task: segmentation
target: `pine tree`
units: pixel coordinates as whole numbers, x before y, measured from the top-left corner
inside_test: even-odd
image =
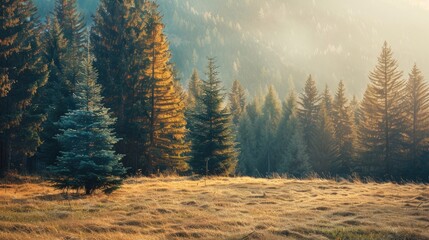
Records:
[[[42,62],[40,42],[38,38],[40,29],[38,18],[36,16],[37,10],[30,0],[5,0],[0,5],[0,49],[0,175],[3,175],[9,171],[11,166],[11,159],[15,159],[15,154],[29,156],[33,155],[37,146],[40,142],[38,138],[40,128],[38,127],[43,119],[39,112],[34,109],[29,109],[32,101],[39,88],[45,84],[48,74],[46,65]],[[22,139],[19,133],[28,133],[28,138]]]
[[[286,173],[293,176],[302,177],[311,171],[311,167],[308,161],[309,159],[306,148],[301,127],[300,127],[298,119],[297,102],[294,92],[292,91],[283,107],[283,115],[279,125],[276,139],[280,156],[280,161],[277,170],[281,173]]]
[[[424,153],[428,151],[427,147],[429,143],[429,85],[425,82],[421,72],[415,63],[409,77],[406,86],[406,104],[407,128],[405,132],[407,138],[407,142],[409,154],[409,162],[403,166],[408,172],[408,177],[412,178],[423,177],[422,170],[428,167],[424,159]]]
[[[246,103],[246,94],[244,89],[241,84],[238,80],[234,80],[232,88],[229,97],[230,110],[233,116],[233,121],[236,127],[237,125],[238,127],[239,120],[245,109]]]
[[[263,115],[260,120],[261,132],[261,140],[260,157],[258,167],[260,173],[264,173],[269,174],[275,171],[277,165],[278,157],[278,153],[275,147],[277,129],[282,115],[281,108],[281,103],[273,86],[270,86],[263,105],[262,110]]]
[[[172,66],[169,61],[171,57],[167,40],[163,32],[164,26],[161,21],[161,17],[155,6],[148,14],[146,26],[146,46],[145,53],[148,58],[146,68],[144,69],[145,79],[145,108],[147,112],[147,136],[146,165],[148,174],[154,173],[154,170],[181,172],[188,170],[188,158],[187,154],[191,149],[185,138],[187,133],[184,113],[185,109],[184,103],[175,85]]]
[[[338,87],[335,97],[333,105],[333,121],[334,133],[335,139],[339,154],[336,160],[336,165],[333,170],[338,174],[348,174],[351,172],[352,162],[354,155],[354,122],[350,108],[348,104],[348,101],[345,95],[345,89],[344,85],[342,81],[340,81]]]
[[[112,129],[115,119],[110,117],[109,110],[102,105],[101,86],[96,83],[97,74],[93,68],[91,60],[89,56],[82,64],[82,71],[78,76],[78,80],[76,86],[75,98],[77,109],[69,111],[65,116],[61,117],[59,124],[61,131],[57,138],[61,145],[62,149],[57,165],[50,168],[55,186],[60,189],[79,189],[84,188],[86,194],[92,194],[95,190],[100,189],[107,193],[117,189],[122,182],[122,176],[126,173],[120,161],[123,155],[116,154],[112,146],[118,141]]]
[[[232,117],[227,108],[223,106],[224,95],[222,92],[221,82],[218,77],[217,67],[213,58],[209,58],[207,72],[207,80],[203,80],[202,91],[201,97],[197,99],[197,104],[201,105],[201,110],[197,112],[193,118],[195,129],[191,132],[192,144],[192,158],[190,163],[194,172],[199,174],[220,175],[229,175],[234,173],[237,162],[237,152],[234,134],[232,128]]]
[[[404,90],[404,83],[402,79],[402,72],[398,70],[398,65],[389,46],[385,42],[383,46],[382,51],[378,59],[378,63],[375,68],[369,75],[370,83],[367,88],[361,105],[359,135],[359,140],[363,153],[362,157],[371,161],[366,163],[370,167],[369,171],[374,171],[381,176],[391,177],[395,172],[395,166],[401,157],[401,152],[403,148],[404,114],[403,96]]]

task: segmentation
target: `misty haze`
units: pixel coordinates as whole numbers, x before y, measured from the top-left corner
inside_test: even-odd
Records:
[[[85,0],[0,0],[0,239],[235,239],[239,240],[264,239],[408,239],[429,240],[429,32],[429,0]]]

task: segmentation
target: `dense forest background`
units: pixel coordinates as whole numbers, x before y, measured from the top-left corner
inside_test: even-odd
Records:
[[[271,1],[259,2],[246,1],[239,5],[234,0],[222,5],[206,2],[185,3],[142,0],[117,1],[103,0],[92,15],[93,3],[86,6],[86,15],[78,10],[84,7],[71,0],[55,0],[54,11],[38,1],[44,21],[38,19],[39,13],[31,0],[11,0],[1,7],[0,21],[6,30],[0,32],[0,145],[0,174],[4,176],[14,171],[46,175],[61,189],[84,189],[88,195],[99,189],[109,192],[116,190],[126,175],[190,174],[223,176],[246,175],[258,177],[284,176],[305,177],[312,175],[349,178],[356,175],[384,180],[405,180],[427,181],[429,176],[429,89],[424,70],[427,65],[421,51],[398,35],[393,38],[400,50],[389,41],[378,41],[376,23],[370,23],[372,34],[369,39],[363,21],[358,22],[363,29],[353,29],[346,40],[335,34],[341,45],[331,45],[337,24],[323,25],[315,17],[324,15],[314,12],[310,22],[302,10],[317,9],[315,1],[301,5],[277,3],[283,13],[271,8]],[[218,11],[224,14],[240,6],[249,12],[232,21],[212,12]],[[366,47],[342,47],[357,40],[351,34],[362,34],[362,42],[370,41]],[[334,5],[328,4],[323,11],[328,16],[338,16],[330,12]],[[321,52],[317,46],[326,40],[329,48]],[[290,31],[277,32],[277,26],[290,26]],[[297,21],[290,25],[282,20],[288,12],[291,16],[284,19]],[[348,23],[353,23],[353,12],[347,11]],[[389,37],[389,26],[383,26],[388,30],[380,35]],[[410,8],[417,7],[407,2],[401,2]],[[348,26],[341,26],[342,33],[347,32]],[[414,59],[409,67],[405,59]],[[197,9],[210,7],[210,12]],[[390,7],[400,7],[387,1]],[[310,26],[318,26],[308,33]],[[390,24],[394,20],[383,20]],[[308,52],[313,46],[317,50]]]
[[[420,51],[427,46],[428,37],[415,37],[426,31],[429,20],[428,8],[422,1],[404,0],[393,1],[389,0],[374,1],[368,0],[357,2],[352,0],[340,1],[330,0],[321,2],[315,1],[251,0],[236,1],[230,0],[219,1],[215,0],[202,1],[198,0],[158,0],[173,56],[173,60],[178,67],[183,84],[189,79],[194,68],[203,71],[206,57],[216,55],[222,71],[220,75],[227,88],[231,86],[234,79],[240,80],[252,96],[265,92],[267,85],[273,85],[278,91],[281,98],[287,97],[288,92],[292,87],[299,91],[304,87],[305,80],[310,72],[317,81],[317,86],[322,89],[325,84],[332,86],[343,80],[347,86],[347,95],[351,97],[354,93],[359,99],[363,94],[368,80],[368,72],[375,63],[380,46],[386,39],[395,49],[395,55],[403,69],[411,69],[414,62],[421,63],[429,61],[426,51]],[[97,8],[98,0],[78,0],[79,10],[83,12],[88,23],[92,22],[91,16]],[[54,8],[54,0],[34,0],[43,17]],[[421,69],[424,75],[429,75],[429,66],[422,64]]]

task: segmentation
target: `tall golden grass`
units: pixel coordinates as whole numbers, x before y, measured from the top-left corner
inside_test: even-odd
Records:
[[[18,184],[4,183],[0,185],[0,239],[123,239],[297,239],[429,239],[429,186],[421,184],[366,183],[315,179],[308,180],[278,179],[230,178],[196,179],[174,177],[163,178],[136,178],[128,179],[122,188],[111,195],[98,194],[93,196],[65,195],[60,191],[54,189],[46,182],[22,182]]]

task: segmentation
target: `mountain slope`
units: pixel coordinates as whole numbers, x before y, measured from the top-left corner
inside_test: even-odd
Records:
[[[189,78],[193,68],[197,68],[202,74],[205,70],[206,56],[217,56],[221,76],[228,87],[235,78],[241,80],[252,95],[265,90],[266,85],[273,84],[283,97],[292,87],[301,90],[308,74],[313,74],[321,88],[327,82],[333,89],[341,78],[343,79],[350,94],[362,94],[368,81],[367,74],[372,70],[384,40],[388,41],[391,45],[402,69],[407,73],[415,61],[420,65],[425,75],[429,77],[429,61],[428,50],[429,35],[426,29],[429,22],[428,10],[418,5],[418,0],[364,0],[359,2],[351,0],[326,0],[322,3],[317,1],[249,0],[236,1],[232,0],[158,0],[162,12],[173,54],[173,60],[181,73],[183,81]],[[96,1],[81,1],[80,5],[87,16],[96,9]],[[50,8],[53,0],[38,0],[38,4],[45,10]]]

